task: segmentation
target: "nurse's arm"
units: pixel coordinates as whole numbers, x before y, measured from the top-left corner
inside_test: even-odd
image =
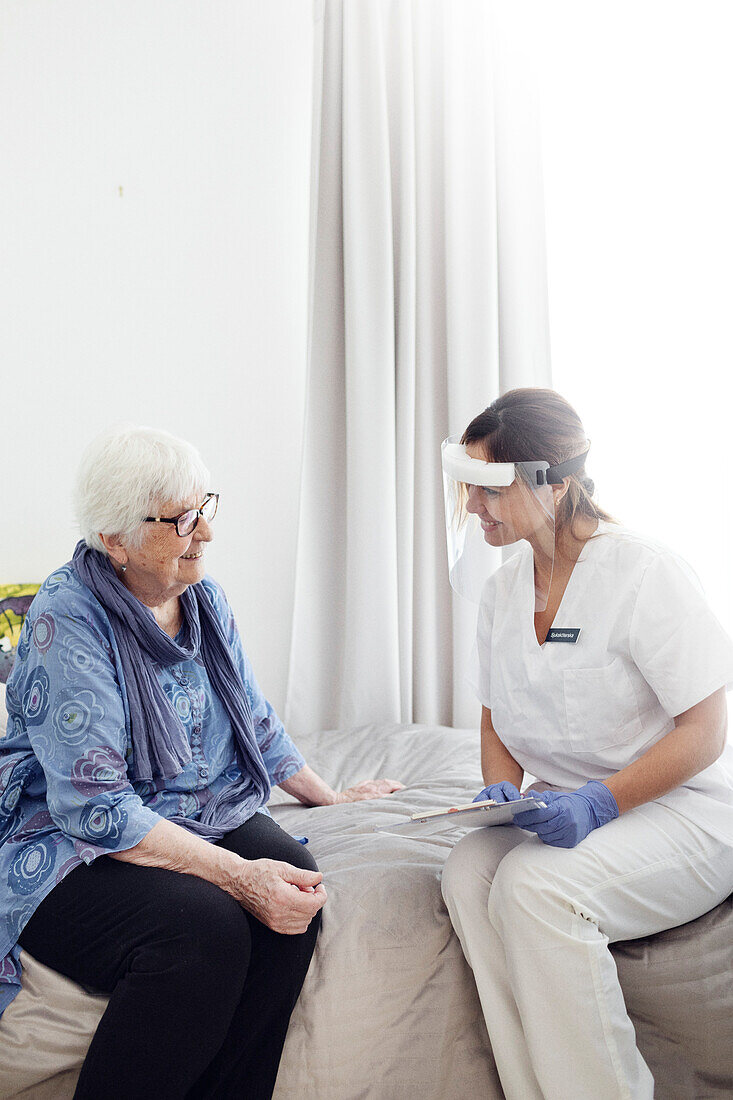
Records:
[[[674,718],[675,728],[633,763],[604,782],[614,796],[621,813],[665,794],[684,783],[716,761],[722,752],[726,741],[727,725],[727,709],[725,688],[721,688],[713,694]]]
[[[520,789],[524,773],[523,769],[512,756],[501,741],[493,726],[490,708],[482,707],[481,730],[481,762],[483,779],[486,786],[506,779]]]

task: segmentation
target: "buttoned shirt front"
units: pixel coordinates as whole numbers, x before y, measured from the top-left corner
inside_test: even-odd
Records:
[[[710,608],[690,567],[672,551],[618,525],[604,522],[584,547],[571,575],[553,623],[556,640],[539,645],[534,628],[534,576],[532,550],[527,543],[490,577],[484,588],[478,617],[477,644],[479,669],[477,695],[491,712],[494,729],[515,760],[531,775],[559,787],[575,789],[589,779],[603,780],[632,763],[674,728],[674,718],[733,681],[733,644]],[[733,746],[728,745],[718,761],[659,800],[724,840],[733,843]]]

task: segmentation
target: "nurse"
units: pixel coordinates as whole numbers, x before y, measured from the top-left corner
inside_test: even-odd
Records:
[[[516,825],[475,829],[459,842],[444,867],[443,895],[476,983],[506,1100],[652,1099],[654,1080],[637,1047],[608,944],[617,940],[641,937],[690,921],[720,903],[733,890],[733,769],[726,743],[726,688],[733,680],[733,645],[705,601],[693,571],[674,552],[621,526],[597,506],[584,467],[589,445],[581,421],[567,401],[549,389],[515,389],[502,396],[472,421],[461,438],[443,443],[451,582],[464,595],[480,597],[477,640],[484,799],[515,800],[529,775],[547,807],[516,816]],[[487,546],[513,548],[507,561],[484,580],[495,560]]]

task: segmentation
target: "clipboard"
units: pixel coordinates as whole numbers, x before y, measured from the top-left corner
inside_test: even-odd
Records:
[[[539,808],[545,808],[546,804],[538,798],[530,797],[503,803],[498,803],[489,800],[461,805],[447,810],[436,810],[413,814],[409,819],[395,824],[374,826],[374,831],[412,836],[427,836],[455,828],[482,827],[511,823],[516,814]]]

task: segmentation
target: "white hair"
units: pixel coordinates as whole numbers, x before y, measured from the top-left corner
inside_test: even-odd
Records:
[[[74,508],[83,539],[89,547],[107,553],[99,534],[124,536],[140,545],[144,518],[155,513],[156,507],[171,501],[182,501],[193,496],[203,497],[210,489],[209,473],[198,452],[192,445],[162,430],[122,423],[102,433],[91,442],[83,454],[74,489]]]

